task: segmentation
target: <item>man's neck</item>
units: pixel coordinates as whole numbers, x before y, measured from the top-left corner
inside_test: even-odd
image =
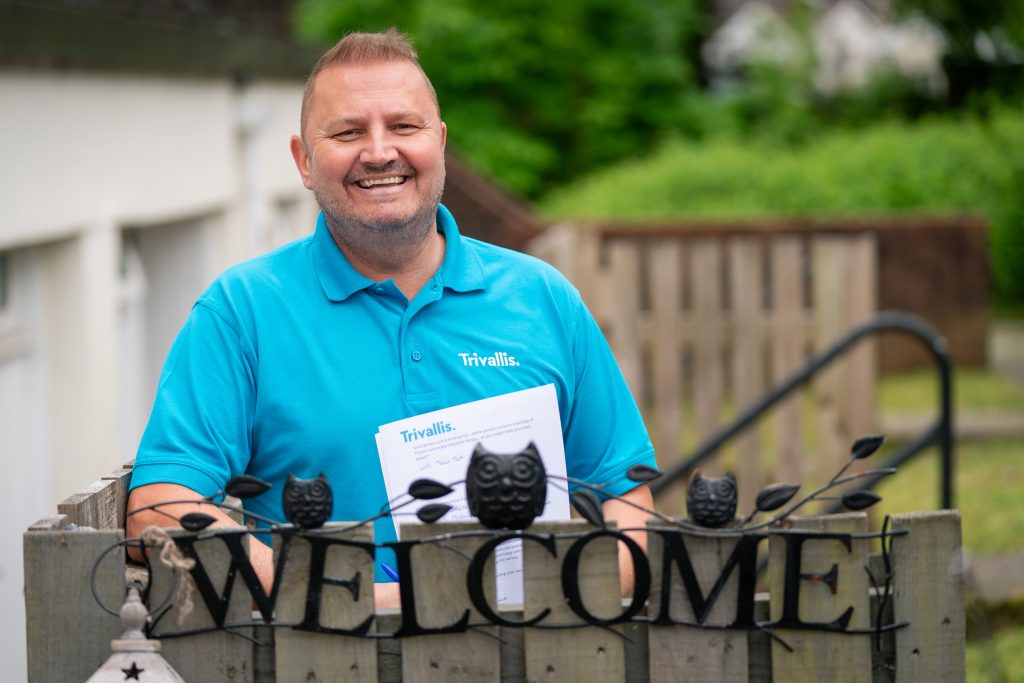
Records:
[[[439,270],[444,258],[446,249],[446,241],[443,233],[435,230],[428,234],[427,238],[420,244],[418,249],[405,260],[391,264],[374,263],[359,256],[340,240],[334,240],[354,269],[362,275],[377,282],[381,282],[392,279],[408,300],[412,301],[421,289]]]

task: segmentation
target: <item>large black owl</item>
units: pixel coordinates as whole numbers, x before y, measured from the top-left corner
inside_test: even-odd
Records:
[[[530,525],[536,517],[543,512],[546,498],[546,471],[536,446],[531,442],[523,451],[513,454],[498,454],[487,451],[480,443],[475,447],[467,472],[466,486],[469,510],[485,526],[492,529],[506,529],[521,530]]]
[[[304,529],[312,529],[320,527],[330,518],[333,507],[333,494],[325,476],[322,472],[316,479],[299,479],[290,472],[283,493],[283,510],[287,519],[294,524]]]
[[[730,471],[722,478],[706,478],[701,475],[699,470],[695,470],[691,478],[687,494],[687,507],[690,518],[698,525],[710,528],[721,528],[734,521],[737,505],[737,489],[735,477]]]

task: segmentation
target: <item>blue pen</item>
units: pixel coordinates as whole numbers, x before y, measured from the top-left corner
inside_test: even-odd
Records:
[[[393,581],[398,582],[399,580],[399,575],[396,569],[385,563],[381,563],[381,568],[386,575]]]

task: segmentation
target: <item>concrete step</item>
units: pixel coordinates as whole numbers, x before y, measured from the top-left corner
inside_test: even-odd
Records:
[[[1024,413],[1014,412],[962,412],[953,414],[955,438],[971,440],[1024,437]],[[891,438],[898,439],[911,438],[919,434],[936,420],[936,414],[886,414],[879,417],[880,431]]]

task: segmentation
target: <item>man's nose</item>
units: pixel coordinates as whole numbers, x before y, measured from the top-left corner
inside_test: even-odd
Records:
[[[366,164],[378,166],[386,164],[397,158],[397,152],[387,130],[372,130],[366,138],[366,143],[361,153],[360,161]]]

